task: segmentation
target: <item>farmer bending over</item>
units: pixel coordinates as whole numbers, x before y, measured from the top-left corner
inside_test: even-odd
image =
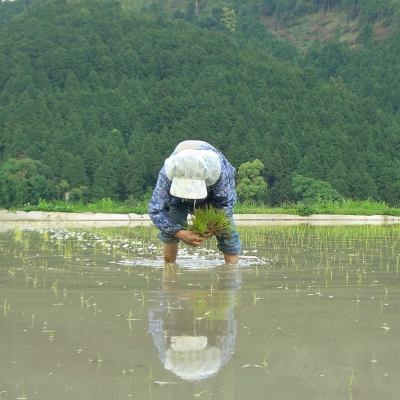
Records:
[[[168,263],[175,263],[180,240],[189,245],[195,247],[201,244],[204,239],[197,234],[183,228],[187,222],[188,213],[193,213],[194,209],[208,205],[225,210],[231,222],[231,231],[216,237],[218,242],[218,248],[223,254],[226,263],[233,264],[238,263],[241,245],[233,218],[233,207],[237,199],[234,176],[235,170],[222,153],[206,142],[194,140],[189,140],[180,143],[165,163],[159,174],[158,179],[149,206],[149,216],[156,227],[160,230],[158,237],[163,243],[164,260]],[[209,233],[206,237],[213,236]]]

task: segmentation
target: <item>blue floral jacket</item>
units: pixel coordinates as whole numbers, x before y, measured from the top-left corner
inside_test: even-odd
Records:
[[[169,211],[171,204],[176,205],[189,213],[193,212],[194,208],[202,205],[209,204],[216,208],[226,210],[228,217],[233,217],[233,207],[236,203],[237,199],[237,195],[235,189],[235,169],[227,160],[222,153],[206,142],[197,149],[200,150],[211,150],[218,154],[221,162],[221,174],[216,183],[208,187],[208,195],[205,199],[197,200],[187,200],[175,197],[170,194],[170,188],[172,183],[166,175],[164,167],[160,170],[158,178],[149,206],[148,212],[151,219],[155,226],[162,232],[173,235],[182,229],[182,226],[173,222],[169,216]]]

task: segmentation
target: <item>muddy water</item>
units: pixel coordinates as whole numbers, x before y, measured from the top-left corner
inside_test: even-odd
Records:
[[[293,227],[240,227],[245,250],[238,267],[224,265],[212,239],[196,250],[181,247],[178,264],[164,267],[154,229],[145,227],[102,229],[21,230],[14,228],[0,234],[0,399],[217,399],[395,399],[400,391],[400,331],[399,226],[314,227],[301,225]]]

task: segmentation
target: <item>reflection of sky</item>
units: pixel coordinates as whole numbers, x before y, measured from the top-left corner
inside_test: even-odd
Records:
[[[241,275],[237,266],[227,265],[218,266],[209,274],[218,280],[214,290],[179,290],[179,276],[176,265],[163,268],[163,288],[158,294],[158,299],[155,306],[149,310],[149,329],[153,337],[154,343],[159,351],[159,357],[165,368],[180,377],[187,380],[196,380],[205,379],[215,374],[231,358],[234,351],[237,328],[237,322],[234,318],[233,309],[236,304],[236,291],[241,288]]]

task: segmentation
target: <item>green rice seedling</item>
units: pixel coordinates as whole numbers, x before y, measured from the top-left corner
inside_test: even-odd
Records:
[[[257,292],[253,290],[253,307],[257,305],[257,301],[260,300],[260,297],[257,297]]]
[[[269,350],[265,357],[263,363],[261,364],[265,366],[263,367],[267,367],[268,365],[266,361],[268,356],[270,352],[270,350]]]
[[[7,316],[7,310],[11,309],[10,308],[10,302],[7,301],[7,297],[4,301],[3,307],[4,309],[4,315]]]
[[[132,331],[132,326],[131,321],[140,321],[141,319],[136,318],[132,318],[133,316],[133,311],[131,310],[130,309],[127,320],[129,325],[130,330]]]
[[[349,382],[348,391],[351,392],[352,390],[353,383],[354,379],[354,371],[352,371]]]
[[[135,373],[134,369],[133,360],[131,360],[129,365],[128,370],[125,370],[125,367],[122,371],[123,376],[124,375],[128,372],[130,377],[131,378],[132,378],[134,371]]]
[[[141,307],[143,307],[144,303],[145,303],[145,297],[143,293],[141,293],[142,301]]]
[[[372,360],[371,359],[371,364],[372,362],[375,369],[375,363],[377,363],[377,361],[374,353]]]
[[[100,367],[100,365],[103,361],[100,356],[98,352],[97,354],[97,359],[94,359],[94,360],[89,357],[88,356],[89,362],[87,363],[93,363],[91,362],[97,363],[97,369],[101,368]]]
[[[44,325],[42,331],[44,333],[48,333],[49,335],[48,340],[52,342],[54,338],[54,336],[55,330],[51,330],[47,328],[47,322],[44,322]]]
[[[357,282],[357,286],[361,286],[362,284],[362,273],[361,275],[359,268],[356,273],[356,274],[358,278]]]
[[[57,294],[58,288],[58,279],[56,279],[56,280],[53,284],[51,288],[52,288],[52,289],[55,293],[56,294]]]
[[[130,328],[131,328],[131,324],[130,323],[133,314],[132,310],[130,310],[128,315],[128,319],[127,319],[129,322]],[[129,329],[131,330],[133,329],[131,329]]]
[[[19,229],[15,229],[14,234],[14,241],[17,242],[22,242],[23,238],[23,234],[21,230]]]
[[[86,308],[88,308],[92,305],[89,302],[92,298],[94,296],[90,296],[87,300],[86,298],[86,301],[83,294],[81,294],[80,298],[81,306],[82,310],[83,308],[83,304],[86,303]]]
[[[134,373],[134,369],[133,360],[132,361],[131,359],[130,364],[128,371],[131,375],[132,374]]]
[[[225,210],[216,209],[210,205],[203,208],[199,208],[194,210],[193,216],[187,226],[187,230],[191,231],[197,234],[202,237],[206,237],[207,234],[212,233],[212,235],[220,235],[229,232],[231,229],[230,219],[228,218]]]

